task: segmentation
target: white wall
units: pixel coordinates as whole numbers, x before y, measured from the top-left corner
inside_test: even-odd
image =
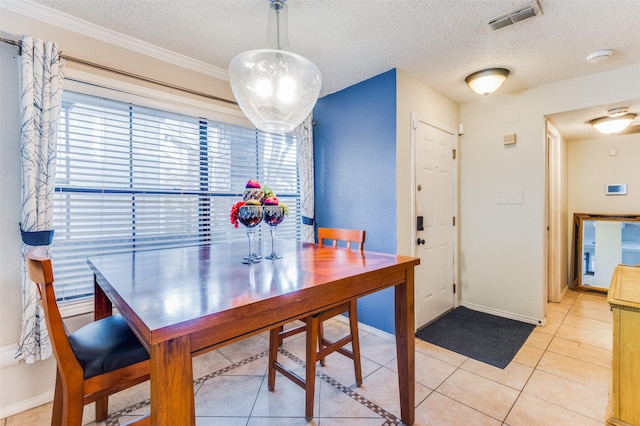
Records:
[[[526,320],[541,321],[545,318],[546,295],[545,256],[545,136],[544,115],[616,102],[640,97],[640,64],[506,95],[490,96],[461,106],[461,123],[466,127],[459,143],[461,164],[460,199],[460,259],[462,295],[462,304]],[[517,133],[517,144],[509,146],[502,145],[503,135]],[[500,204],[500,197],[506,195],[513,195],[512,204]]]
[[[606,214],[640,214],[640,134],[636,134],[603,136],[599,138],[569,142],[569,198],[570,220],[573,220],[573,213]],[[608,183],[627,183],[628,195],[624,196],[606,196],[604,185]],[[615,150],[617,155],[610,155],[611,150]]]

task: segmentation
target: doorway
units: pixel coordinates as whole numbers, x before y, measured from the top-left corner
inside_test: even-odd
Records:
[[[415,305],[416,327],[420,328],[455,307],[455,234],[455,177],[456,173],[454,153],[457,135],[446,127],[412,114],[412,135],[414,166],[414,230],[415,239],[413,255],[421,259],[421,263],[415,270]]]

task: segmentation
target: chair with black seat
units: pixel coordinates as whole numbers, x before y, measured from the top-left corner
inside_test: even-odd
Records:
[[[150,376],[149,354],[120,315],[114,315],[88,324],[72,333],[68,333],[62,319],[57,303],[53,285],[54,280],[52,264],[43,246],[28,250],[25,254],[29,278],[37,285],[40,304],[43,308],[49,335],[57,365],[52,421],[52,426],[81,426],[84,406],[92,402],[96,402],[96,421],[106,420],[108,412],[108,396],[112,394],[148,380]]]
[[[320,362],[324,367],[326,355],[337,352],[353,360],[356,384],[361,387],[362,379],[358,329],[356,298],[340,305],[310,316],[298,319],[305,324],[286,329],[281,326],[270,331],[269,367],[268,374],[268,387],[272,392],[275,388],[276,370],[304,389],[306,398],[305,415],[307,419],[313,418],[316,362]],[[283,343],[284,339],[306,331],[308,333],[307,342],[314,342],[312,347],[306,346],[306,378],[304,379],[282,365],[277,359],[278,349]],[[349,250],[364,250],[365,230],[352,230],[332,228],[318,228],[318,245],[324,247],[329,243],[334,249],[343,248]],[[335,341],[328,340],[324,335],[323,322],[343,313],[348,313],[350,334]],[[351,350],[345,347],[351,342]]]

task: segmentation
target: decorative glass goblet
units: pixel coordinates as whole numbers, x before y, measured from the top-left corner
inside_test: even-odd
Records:
[[[249,255],[243,259],[243,263],[247,264],[260,263],[260,256],[254,253],[253,247],[255,228],[262,220],[263,216],[263,210],[261,205],[245,205],[239,207],[238,214],[238,221],[242,224],[247,227],[247,233],[249,240]]]
[[[270,259],[279,259],[283,256],[276,254],[274,247],[274,240],[276,232],[276,228],[283,220],[285,216],[284,211],[282,206],[276,205],[267,205],[263,206],[264,214],[263,220],[270,226],[271,240],[271,244],[272,249],[270,255],[265,256],[265,258]]]

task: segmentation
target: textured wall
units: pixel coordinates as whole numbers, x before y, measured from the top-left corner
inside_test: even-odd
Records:
[[[315,216],[317,225],[321,227],[354,228],[366,230],[366,250],[392,253],[396,251],[396,71],[392,70],[320,99],[314,110],[314,118],[317,123],[314,129],[315,183]],[[359,300],[359,321],[394,334],[393,305],[393,289],[387,289]]]

